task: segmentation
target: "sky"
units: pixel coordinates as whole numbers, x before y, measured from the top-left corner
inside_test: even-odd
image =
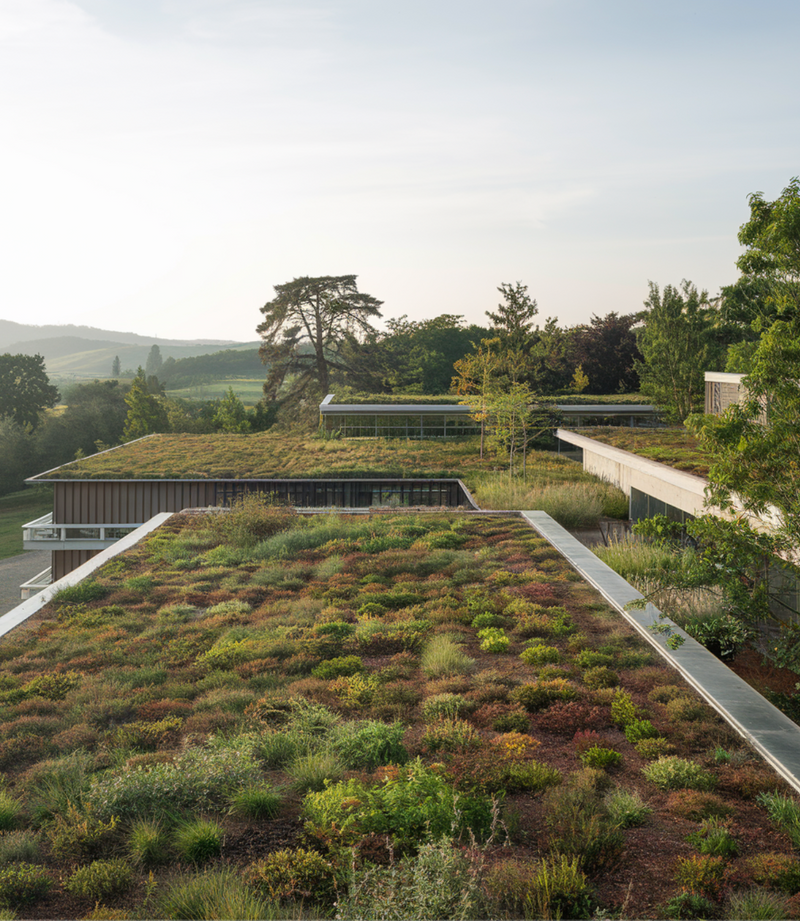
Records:
[[[359,288],[384,302],[383,317],[421,320],[449,312],[479,323],[498,305],[500,283],[522,282],[538,303],[540,316],[570,326],[610,313],[640,310],[651,282],[677,285],[685,277],[713,295],[737,278],[738,228],[748,219],[751,192],[774,200],[800,168],[800,59],[796,45],[800,16],[797,0],[672,0],[405,0],[0,0],[0,318],[33,324],[74,323],[168,338],[254,340],[262,306],[274,296],[273,286],[303,276],[357,274]]]

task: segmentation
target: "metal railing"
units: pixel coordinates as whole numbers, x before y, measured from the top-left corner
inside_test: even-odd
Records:
[[[25,600],[36,594],[44,589],[52,583],[52,566],[44,570],[20,586],[20,596],[21,600]]]
[[[66,524],[53,522],[53,513],[49,513],[23,525],[23,549],[45,549],[45,546],[55,549],[101,549],[117,540],[139,527],[141,523],[76,523]]]

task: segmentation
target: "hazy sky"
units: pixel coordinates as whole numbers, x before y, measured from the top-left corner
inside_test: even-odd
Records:
[[[0,317],[28,323],[80,323],[167,337],[251,340],[273,286],[301,275],[358,274],[359,288],[384,301],[384,316],[420,319],[447,311],[477,322],[497,304],[499,283],[522,281],[539,303],[540,315],[571,325],[612,310],[625,313],[640,309],[650,279],[662,285],[688,278],[713,293],[736,278],[737,229],[748,217],[747,195],[757,190],[774,199],[800,169],[800,4],[795,0],[491,0],[315,0],[0,0],[0,247]]]

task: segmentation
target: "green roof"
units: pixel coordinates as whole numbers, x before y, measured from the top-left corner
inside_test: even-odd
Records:
[[[70,463],[30,478],[28,482],[63,480],[195,479],[374,478],[458,477],[469,471],[491,470],[501,464],[491,450],[480,460],[477,439],[463,439],[456,441],[413,441],[384,439],[347,441],[269,433],[247,435],[213,434],[175,434],[150,436]]]
[[[712,458],[700,448],[699,442],[683,428],[645,429],[641,428],[611,427],[581,428],[577,433],[609,445],[666,465],[699,476],[707,476]]]

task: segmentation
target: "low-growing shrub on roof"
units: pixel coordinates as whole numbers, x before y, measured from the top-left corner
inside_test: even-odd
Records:
[[[343,722],[332,731],[326,743],[348,769],[371,771],[380,766],[391,764],[404,764],[408,759],[408,753],[403,743],[404,727],[400,722],[389,724],[374,720]]]
[[[457,794],[443,776],[417,759],[406,766],[388,769],[384,782],[370,785],[358,780],[350,780],[332,784],[322,791],[308,794],[303,801],[303,814],[306,820],[306,831],[312,838],[333,844],[349,845],[365,834],[388,835],[396,846],[415,849],[424,843],[455,832],[457,836],[470,831],[480,840],[490,832],[492,817],[492,803],[488,796]]]
[[[706,791],[713,790],[717,782],[717,778],[696,762],[675,756],[664,756],[649,764],[642,769],[646,778],[662,790],[692,789]]]
[[[243,747],[190,749],[174,763],[157,763],[131,770],[96,776],[92,780],[86,799],[100,817],[118,816],[125,819],[155,817],[185,809],[209,809],[226,803],[230,793],[238,787],[259,782],[262,775],[251,746]]]
[[[326,903],[335,895],[334,865],[317,851],[299,847],[274,851],[265,858],[249,864],[244,873],[245,882],[263,896],[283,904],[294,902],[314,903],[319,902]]]
[[[386,921],[405,921],[412,918],[428,918],[469,919],[486,916],[483,912],[484,898],[481,888],[480,857],[457,848],[447,836],[438,841],[423,844],[417,853],[392,862],[387,866],[365,865],[354,869],[350,876],[345,896],[337,902],[337,917],[344,921],[360,921],[365,918],[380,918]]]
[[[52,886],[52,880],[43,866],[23,862],[0,868],[0,906],[13,909],[36,902],[46,894]]]
[[[77,869],[65,880],[64,887],[69,893],[80,898],[91,900],[95,902],[122,894],[128,890],[133,883],[133,874],[127,860],[120,858],[112,859],[98,860]]]
[[[207,525],[218,538],[236,547],[249,547],[267,538],[291,528],[298,516],[296,511],[289,506],[278,502],[270,495],[262,493],[251,493],[237,499],[229,510],[221,510],[207,516]]]

